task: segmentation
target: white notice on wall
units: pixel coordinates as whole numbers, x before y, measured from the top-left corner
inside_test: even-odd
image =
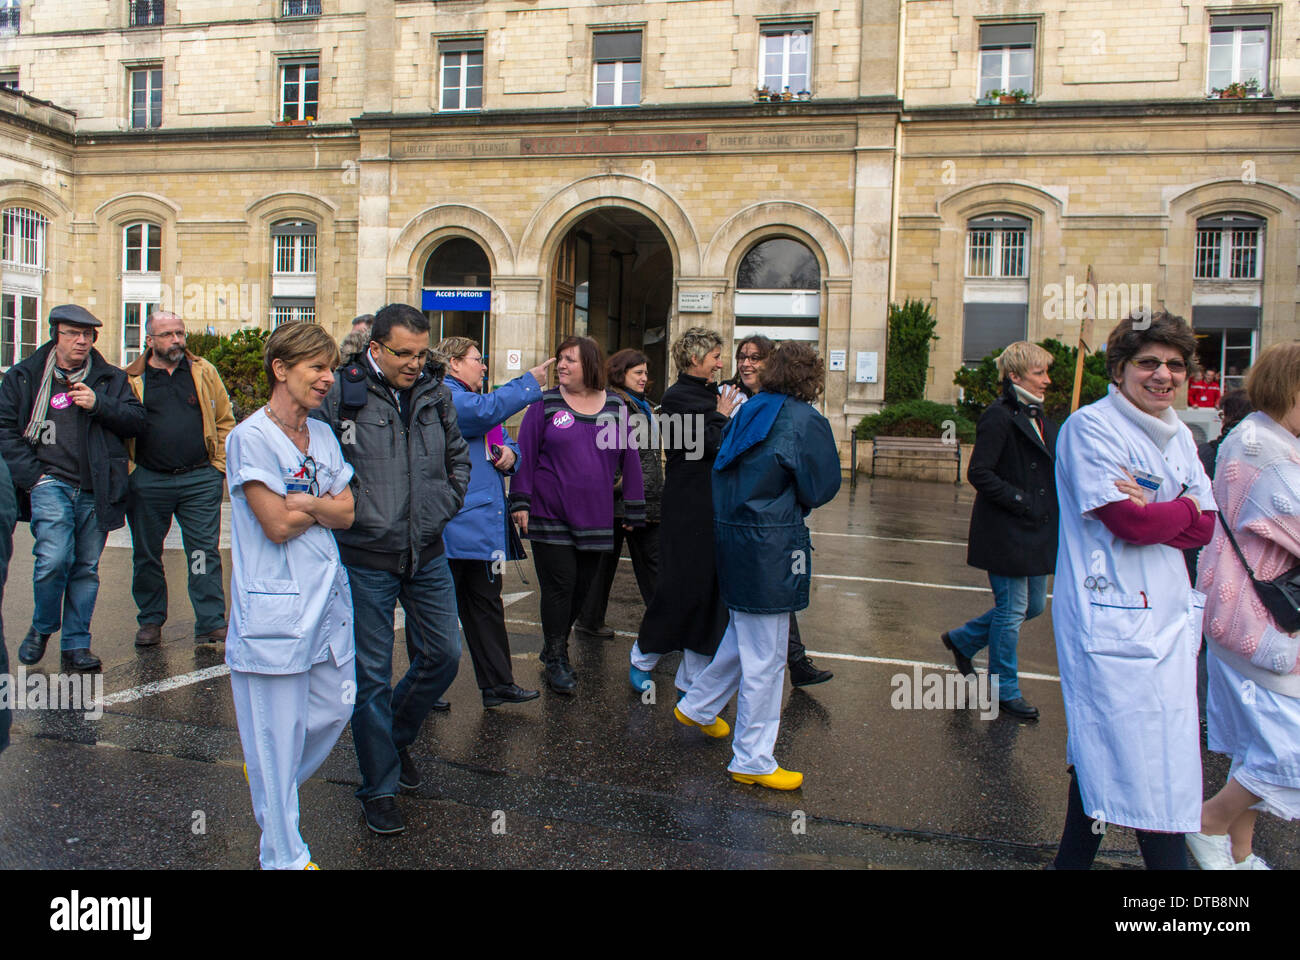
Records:
[[[846,371],[846,350],[831,350],[829,353],[829,370],[834,371]]]
[[[856,352],[856,382],[863,383],[877,383],[878,352]]]
[[[518,371],[522,369],[522,350],[518,349],[509,349],[506,353],[506,369],[509,371]]]

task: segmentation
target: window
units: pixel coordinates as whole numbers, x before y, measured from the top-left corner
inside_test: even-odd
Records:
[[[1194,278],[1198,280],[1260,280],[1261,276],[1263,222],[1256,217],[1230,214],[1200,219],[1197,225]]]
[[[989,24],[980,26],[980,80],[979,95],[982,99],[994,90],[1005,91],[1022,90],[1027,94],[1033,94],[1035,23],[1020,24]]]
[[[765,26],[762,31],[760,56],[763,84],[775,93],[789,92],[795,94],[810,90],[811,64],[811,25]]]
[[[280,299],[273,302],[271,309],[271,328],[274,329],[285,323],[296,322],[315,322],[315,310],[314,301],[291,302]]]
[[[626,106],[639,104],[641,96],[641,31],[628,31],[613,33],[596,33],[593,38],[594,84],[593,102],[597,106]]]
[[[319,65],[317,60],[283,61],[280,68],[281,80],[281,99],[280,120],[300,120],[315,119],[319,110]]]
[[[760,333],[775,340],[795,339],[815,341],[819,339],[820,307],[820,266],[816,257],[808,247],[794,239],[779,237],[761,241],[748,251],[738,266],[734,308],[736,320],[735,336],[739,338]]]
[[[130,26],[155,26],[164,24],[164,0],[128,0],[128,14]]]
[[[12,36],[19,34],[21,0],[0,0],[0,36]]]
[[[322,13],[320,0],[283,0],[281,9],[283,17],[297,17],[318,16]]]
[[[39,297],[5,292],[0,295],[0,366],[6,368],[32,354],[36,349],[39,330],[40,302]]]
[[[285,274],[314,274],[316,269],[316,237],[314,224],[298,221],[287,221],[276,224],[272,229],[274,244],[274,272]]]
[[[967,232],[967,263],[966,276],[973,278],[1027,278],[1026,252],[1028,225],[1018,218],[995,218],[972,222]]]
[[[159,307],[157,302],[132,301],[123,303],[122,364],[128,364],[139,357],[144,348],[144,337],[148,317]]]
[[[483,68],[483,49],[481,40],[442,41],[439,46],[441,57],[441,85],[440,108],[445,111],[482,109]]]
[[[162,69],[157,67],[130,70],[130,88],[131,92],[130,113],[130,125],[132,129],[158,128],[161,124],[162,114]]]
[[[28,209],[15,207],[6,209],[0,215],[0,226],[2,233],[0,256],[4,263],[44,269],[45,238],[48,221],[42,214]]]
[[[161,229],[158,225],[146,223],[136,223],[126,227],[124,231],[124,249],[123,268],[124,272],[144,272],[155,273],[160,271],[161,247]]]
[[[479,342],[485,355],[490,348],[491,268],[487,255],[477,242],[465,237],[453,237],[441,243],[433,250],[425,264],[421,295],[421,308],[430,320],[432,339],[437,340],[452,336],[467,336]]]
[[[16,70],[0,71],[0,89],[7,89],[15,92],[19,92],[19,71],[15,69]]]
[[[1208,92],[1220,91],[1234,83],[1243,85],[1247,94],[1256,95],[1268,93],[1268,71],[1270,44],[1271,16],[1267,14],[1242,14],[1211,17],[1207,80]]]

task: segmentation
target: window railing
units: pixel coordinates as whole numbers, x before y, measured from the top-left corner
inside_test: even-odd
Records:
[[[19,33],[20,19],[20,8],[16,6],[10,7],[0,8],[0,36],[11,36]]]
[[[128,0],[129,14],[129,25],[133,27],[163,25],[165,5],[164,0]]]
[[[296,17],[317,16],[321,15],[321,0],[282,0],[282,17]]]

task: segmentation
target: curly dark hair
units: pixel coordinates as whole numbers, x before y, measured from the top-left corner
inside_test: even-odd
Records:
[[[762,390],[785,394],[810,403],[815,402],[825,389],[825,367],[813,346],[801,341],[784,341],[768,357],[759,375],[759,385]]]
[[[1187,374],[1189,378],[1200,372],[1196,362],[1196,336],[1183,317],[1163,311],[1151,313],[1149,320],[1137,313],[1120,322],[1110,334],[1105,351],[1107,374],[1112,381],[1118,383],[1122,378],[1123,367],[1147,345],[1159,343],[1173,347],[1179,351],[1188,367]]]

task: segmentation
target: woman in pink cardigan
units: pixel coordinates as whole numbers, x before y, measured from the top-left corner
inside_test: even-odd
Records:
[[[1188,848],[1203,869],[1269,869],[1251,850],[1256,813],[1262,810],[1288,820],[1300,819],[1300,663],[1296,663],[1300,637],[1281,632],[1258,597],[1238,556],[1221,528],[1202,556],[1198,586],[1207,596],[1204,621],[1208,644],[1209,701],[1208,706],[1209,749],[1232,757],[1229,779],[1222,790],[1203,804],[1201,832],[1187,835]],[[1243,420],[1220,445],[1213,495],[1241,550],[1259,580],[1273,579],[1300,562],[1300,341],[1274,345],[1263,352],[1249,374],[1247,388],[1255,412]]]

